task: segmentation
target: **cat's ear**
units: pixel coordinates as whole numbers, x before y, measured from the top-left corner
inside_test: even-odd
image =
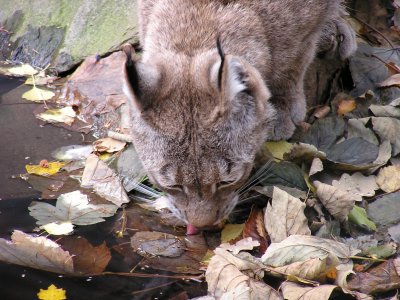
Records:
[[[255,113],[262,113],[271,95],[266,85],[259,72],[252,66],[242,58],[234,55],[225,54],[218,38],[217,47],[220,59],[213,65],[210,78],[215,81],[220,95],[215,117],[225,115],[228,113],[234,113],[245,110],[244,109],[247,105],[255,106]]]
[[[132,57],[134,53],[132,46],[128,45],[124,45],[122,49],[126,55],[126,61],[124,69],[124,76],[123,80],[124,82],[123,89],[125,94],[128,98],[129,103],[134,112],[138,113],[142,113],[151,108],[152,104],[152,96],[151,98],[152,91],[156,91],[160,78],[160,73],[157,68],[151,65],[146,65],[140,62],[135,61]]]

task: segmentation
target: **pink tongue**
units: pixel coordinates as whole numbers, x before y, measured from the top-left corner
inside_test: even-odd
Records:
[[[195,235],[199,233],[200,231],[200,230],[193,226],[194,225],[188,224],[187,227],[187,235]]]

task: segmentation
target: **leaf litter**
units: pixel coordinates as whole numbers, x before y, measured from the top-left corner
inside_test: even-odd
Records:
[[[53,156],[66,164],[52,173],[41,172],[24,176],[48,199],[58,198],[55,206],[44,202],[33,202],[30,209],[38,224],[52,235],[71,234],[73,228],[100,222],[118,212],[113,230],[118,243],[114,249],[130,262],[131,267],[148,265],[153,268],[183,274],[196,274],[206,269],[209,297],[219,299],[278,299],[287,298],[328,299],[334,294],[345,292],[357,299],[399,288],[398,260],[389,241],[399,242],[398,192],[397,167],[391,163],[400,152],[400,137],[397,133],[400,121],[398,81],[400,57],[394,49],[360,44],[357,54],[350,60],[350,70],[355,86],[349,95],[337,95],[331,106],[325,105],[314,111],[303,127],[303,131],[288,142],[268,142],[262,147],[272,160],[266,173],[244,196],[262,200],[252,209],[249,218],[225,227],[222,238],[207,239],[207,244],[201,235],[186,237],[166,207],[161,205],[159,212],[145,211],[142,207],[154,207],[154,201],[163,195],[151,186],[130,141],[129,114],[119,81],[125,57],[119,51],[106,58],[90,57],[77,69],[60,90],[50,97],[36,87],[39,83],[39,77],[32,80],[36,101],[46,101],[41,111],[36,112],[37,118],[80,132],[92,132],[97,141],[90,145],[74,145],[54,151]],[[49,238],[40,242],[43,247],[59,251],[74,265],[50,267],[40,261],[40,254],[34,263],[23,260],[16,262],[0,255],[1,260],[61,273],[76,274],[99,274],[104,271],[111,256],[107,245],[93,246],[73,234],[62,238],[56,247]],[[378,232],[373,238],[376,245],[360,252],[348,245],[344,237],[361,235],[366,232]],[[14,251],[13,239],[27,234],[13,232],[12,241],[0,240]],[[215,250],[209,263],[202,259],[210,253],[210,248]],[[285,280],[277,284],[268,284],[271,277]],[[130,203],[124,210],[131,197],[140,203],[141,207]],[[372,32],[368,32],[368,38],[383,41]],[[51,85],[55,81],[41,78],[43,85]],[[85,253],[91,253],[94,262],[90,265]],[[94,196],[106,202],[96,203],[90,199]],[[36,253],[34,248],[25,247],[24,251]],[[390,257],[386,262],[379,261],[379,257]],[[76,196],[74,201],[67,199],[71,193]],[[21,75],[33,76],[29,70]],[[360,31],[359,35],[365,37],[365,31]],[[371,269],[369,261],[376,263]],[[110,153],[105,158],[101,153]],[[29,236],[25,240],[37,239]]]

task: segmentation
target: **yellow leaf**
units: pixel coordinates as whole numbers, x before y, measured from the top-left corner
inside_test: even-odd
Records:
[[[24,64],[17,66],[9,68],[8,67],[8,72],[14,75],[25,76],[29,76],[34,75],[38,73],[38,71],[28,64]]]
[[[227,224],[224,228],[221,233],[221,243],[229,243],[230,241],[234,240],[239,237],[242,233],[243,232],[244,224]]]
[[[40,227],[50,234],[55,235],[63,235],[68,234],[72,232],[74,227],[71,222],[68,221],[66,222],[59,223],[55,222],[49,223]]]
[[[46,290],[40,289],[39,293],[37,293],[38,299],[43,300],[63,300],[67,299],[66,296],[66,291],[63,289],[58,289],[55,285],[51,284]]]
[[[40,88],[38,88],[34,86],[33,88],[23,94],[22,97],[23,98],[30,101],[39,102],[43,101],[48,100],[54,97],[55,94],[52,91]]]
[[[66,163],[64,162],[59,162],[55,161],[57,162],[49,162],[48,165],[44,166],[38,165],[27,165],[25,166],[26,170],[29,174],[34,174],[44,176],[48,176],[56,174]]]
[[[284,154],[290,152],[293,146],[292,144],[285,141],[279,141],[277,142],[266,142],[264,145],[270,152],[273,156],[275,158],[279,160],[283,160],[284,159],[283,156]]]
[[[68,125],[70,125],[74,122],[76,114],[72,107],[69,106],[58,109],[50,109],[44,112],[37,115],[35,116],[39,119],[49,122],[64,123]]]
[[[356,101],[351,99],[344,99],[340,101],[337,110],[337,115],[342,116],[356,109],[357,105]]]

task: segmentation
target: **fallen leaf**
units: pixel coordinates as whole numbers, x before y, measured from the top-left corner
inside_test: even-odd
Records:
[[[368,218],[367,214],[365,209],[356,205],[355,205],[348,215],[348,220],[353,223],[359,226],[368,230],[376,231],[378,229],[377,228],[374,222],[369,219]]]
[[[51,155],[56,159],[64,161],[76,161],[86,159],[93,151],[93,147],[90,145],[68,145],[70,146],[65,146],[58,148],[57,149],[53,151]]]
[[[331,109],[330,108],[329,106],[321,106],[317,108],[316,108],[312,115],[314,117],[320,119],[325,117],[329,114]]]
[[[292,148],[292,144],[285,141],[269,141],[264,143],[264,147],[268,149],[268,150],[272,155],[275,158],[279,160],[283,160],[283,154],[289,152]]]
[[[311,300],[329,300],[332,293],[338,287],[334,285],[323,285],[315,287],[303,286],[295,283],[289,282],[284,282],[281,286],[282,293],[285,299],[296,300],[300,300],[304,299]]]
[[[389,193],[393,192],[400,189],[400,166],[386,166],[388,167],[381,168],[377,176],[376,181],[378,185],[384,192]]]
[[[109,137],[105,137],[107,138],[100,139],[93,142],[93,149],[99,152],[106,152],[111,153],[115,152],[120,151],[125,147],[126,143]]]
[[[350,212],[354,206],[355,201],[362,201],[362,196],[352,194],[332,186],[327,184],[322,183],[318,181],[314,181],[313,183],[317,190],[316,193],[321,202],[324,206],[330,213],[334,217],[341,222],[346,221]]]
[[[49,76],[44,76],[46,77],[38,76],[30,76],[32,77],[28,77],[24,83],[24,84],[29,85],[43,86],[54,83],[58,78],[59,77]]]
[[[65,164],[64,162],[60,162],[57,161],[53,162],[49,162],[47,166],[48,167],[44,167],[39,164],[40,165],[26,165],[25,167],[26,171],[30,174],[34,174],[44,176],[50,176],[55,174],[59,172],[59,171]]]
[[[399,275],[396,271],[396,259],[391,259],[387,261],[382,263],[377,266],[370,269],[366,272],[358,272],[350,277],[348,281],[348,288],[351,290],[356,290],[363,293],[368,294],[373,294],[390,291],[391,290],[400,288],[400,279]]]
[[[221,233],[221,243],[228,243],[237,239],[240,237],[241,237],[243,230],[245,224],[226,224]]]
[[[378,145],[379,145],[379,142],[374,132],[370,129],[364,126],[369,119],[370,118],[366,118],[366,120],[360,119],[352,119],[348,120],[347,127],[347,137],[348,139],[358,137],[362,138],[367,141],[373,144]]]
[[[72,124],[75,120],[76,114],[72,107],[68,106],[58,109],[50,109],[45,111],[45,112],[37,114],[36,117],[41,120],[52,123],[64,123],[70,126],[72,125]]]
[[[373,130],[378,134],[382,141],[390,141],[392,148],[392,156],[395,156],[400,153],[400,137],[398,133],[400,132],[400,120],[394,118],[386,117],[372,117]]]
[[[68,222],[77,225],[88,225],[98,223],[104,221],[104,218],[112,216],[116,213],[118,206],[111,204],[97,204],[97,205],[89,203],[88,196],[78,191],[67,193],[59,196],[55,206],[44,202],[33,201],[29,207],[30,215],[36,219],[38,225],[44,225],[55,222],[59,223]]]
[[[263,264],[250,261],[237,257],[225,250],[218,247],[215,251],[216,254],[212,258],[206,272],[206,280],[208,284],[208,291],[210,294],[218,299],[223,299],[224,295],[228,299],[281,299],[279,293],[269,286],[261,281],[257,281],[248,275],[244,274],[241,270],[256,272],[258,274]],[[238,291],[240,291],[240,297],[237,297]],[[262,278],[263,273],[259,274]]]
[[[392,117],[399,118],[400,116],[400,108],[389,105],[371,105],[369,108],[375,117]]]
[[[64,237],[58,241],[62,246],[66,250],[73,255],[73,261],[75,274],[83,275],[88,274],[101,274],[105,269],[111,259],[111,253],[105,242],[97,246],[94,246],[88,242],[85,238],[79,237],[67,236],[69,237]]]
[[[73,274],[73,266],[72,257],[68,251],[64,251],[57,243],[45,237],[36,237],[29,235],[17,230],[14,230],[10,242],[4,239],[0,239],[0,260],[4,262],[25,266],[61,274]]]
[[[264,215],[263,210],[255,206],[253,206],[251,210],[250,214],[246,221],[244,225],[242,236],[244,238],[250,237],[254,240],[259,241],[258,253],[260,257],[266,250],[268,246],[268,241],[269,237],[267,235],[264,222]]]
[[[385,259],[395,254],[397,250],[397,246],[395,242],[391,242],[371,247],[365,250],[362,254],[366,256],[371,257],[375,259]]]
[[[400,214],[398,213],[400,210],[400,192],[396,192],[388,194],[376,198],[374,202],[368,204],[367,208],[367,212],[370,219],[375,223],[383,226],[395,224],[400,222]]]
[[[48,233],[52,235],[64,235],[68,234],[72,232],[74,227],[72,223],[68,221],[69,222],[54,222],[50,223],[40,226],[40,228],[45,230]]]
[[[296,143],[292,146],[291,150],[283,155],[284,159],[287,160],[306,162],[310,162],[315,158],[325,159],[326,158],[326,154],[324,152],[320,151],[313,145],[306,144],[302,143]]]
[[[229,251],[236,255],[237,254],[241,251],[246,250],[253,250],[254,247],[256,247],[260,246],[260,242],[253,240],[250,236],[239,241],[232,245],[228,243],[222,243],[219,247],[221,248]]]
[[[307,219],[304,214],[304,210],[306,206],[300,199],[293,197],[286,192],[280,189],[275,187],[273,192],[272,203],[268,204],[265,213],[264,221],[265,223],[266,229],[270,237],[272,242],[280,242],[290,235],[297,234],[310,235],[311,231],[308,227]]]
[[[400,87],[400,74],[394,74],[382,82],[377,84],[378,87],[385,87],[396,86]]]
[[[7,69],[8,72],[14,75],[23,76],[29,76],[34,75],[38,73],[38,71],[28,64],[22,64],[22,65],[11,67]]]
[[[161,232],[142,231],[134,234],[131,238],[131,245],[134,251],[141,255],[145,257],[152,256],[160,256],[172,258],[180,257],[185,252],[186,246],[184,240],[173,235]]]
[[[294,163],[285,161],[278,162],[280,163],[272,162],[270,166],[267,171],[259,180],[262,186],[271,186],[280,185],[300,189],[298,190],[308,191],[307,185],[304,179],[304,173],[298,165]]]
[[[334,257],[346,261],[352,256],[358,253],[359,249],[354,249],[342,243],[332,240],[319,238],[314,236],[298,235],[293,235],[278,243],[272,243],[268,248],[266,252],[261,259],[264,264],[275,267],[279,267],[287,265],[294,262],[305,261],[312,258],[318,258],[323,259],[328,256]]]
[[[118,206],[120,206],[124,203],[128,203],[130,200],[125,191],[120,181],[118,176],[106,163],[102,161],[94,154],[90,154],[87,158],[85,168],[83,173],[81,182],[81,186],[85,188],[93,188],[98,195],[113,203]]]
[[[40,102],[52,99],[55,95],[56,94],[52,91],[34,86],[29,91],[25,92],[22,96],[24,99],[36,102]]]
[[[392,240],[399,244],[400,244],[400,223],[398,224],[397,224],[388,228],[388,232]],[[400,275],[400,272],[399,273]]]
[[[55,286],[56,285],[51,284],[46,290],[40,289],[39,293],[37,293],[38,299],[43,300],[63,300],[67,299],[65,290],[61,288],[60,289]]]
[[[342,116],[356,109],[357,105],[356,101],[352,99],[348,100],[349,99],[343,99],[338,103],[337,114],[338,116]]]
[[[375,195],[375,190],[380,189],[376,183],[376,179],[374,175],[368,176],[364,176],[361,172],[356,172],[351,175],[344,173],[341,177],[339,181],[335,180],[332,181],[332,186],[352,194],[360,196],[371,197]]]
[[[309,173],[309,176],[315,175],[316,174],[322,171],[323,171],[324,167],[323,166],[323,162],[317,157],[315,157],[312,161]]]

